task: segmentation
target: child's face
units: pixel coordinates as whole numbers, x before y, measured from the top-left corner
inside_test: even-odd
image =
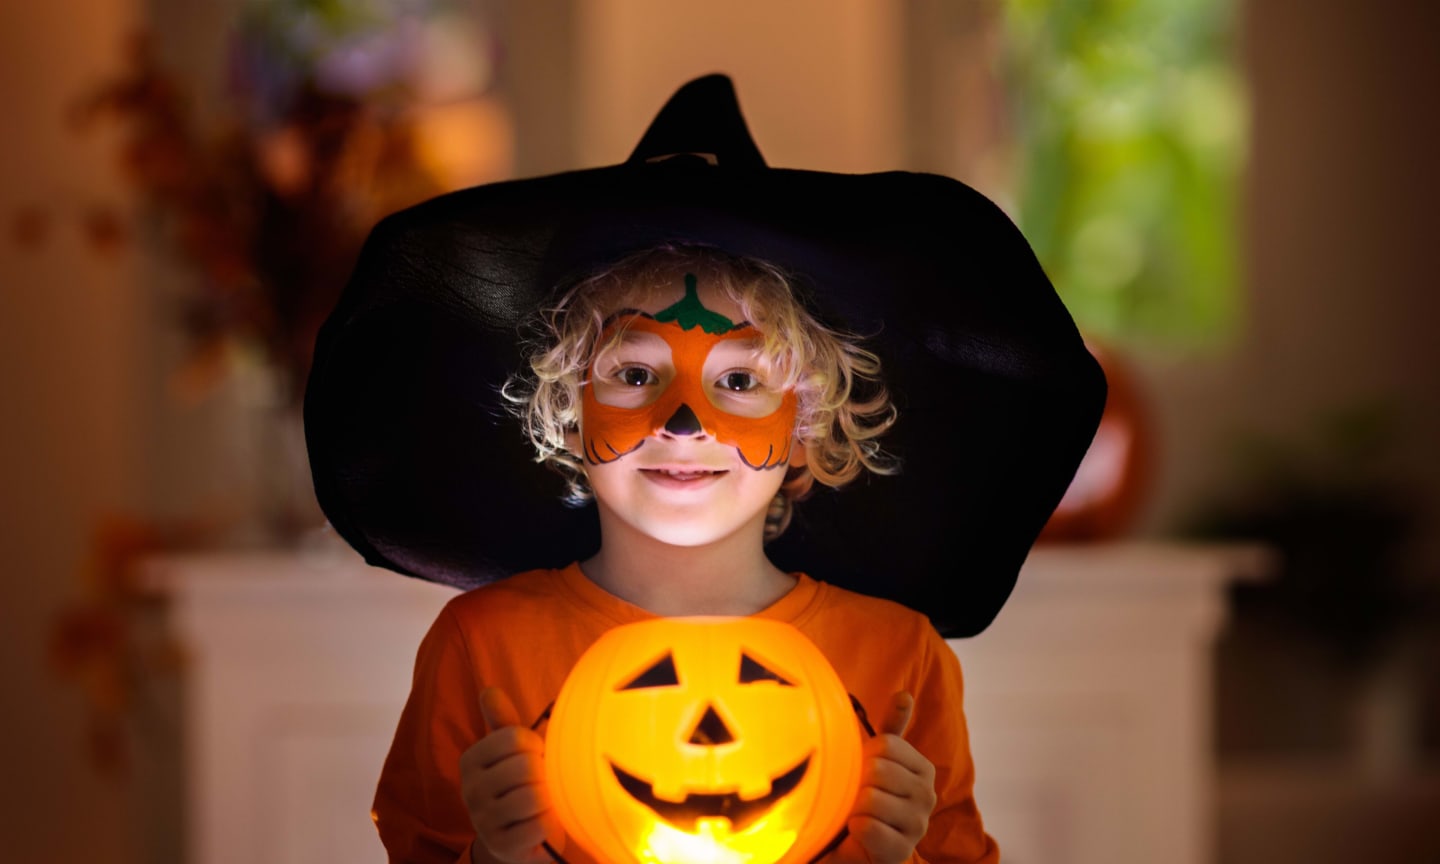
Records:
[[[723,537],[762,517],[782,482],[794,445],[796,402],[793,391],[775,389],[755,328],[743,322],[742,310],[717,288],[677,273],[673,287],[619,301],[602,344],[620,327],[624,332],[617,344],[599,351],[583,388],[580,431],[574,444],[584,455],[588,480],[600,507],[647,534],[672,545],[700,545]]]

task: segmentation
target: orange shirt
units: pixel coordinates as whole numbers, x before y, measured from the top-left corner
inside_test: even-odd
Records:
[[[573,564],[563,569],[529,571],[457,596],[446,605],[419,646],[412,689],[380,777],[372,814],[392,864],[469,864],[469,846],[475,837],[459,791],[459,759],[465,750],[488,733],[479,706],[479,690],[488,685],[505,690],[526,722],[536,720],[555,699],[569,670],[591,643],[609,628],[655,616],[602,590]],[[812,640],[828,658],[848,690],[876,723],[892,695],[903,688],[915,696],[915,710],[905,738],[935,766],[937,803],[915,861],[996,864],[999,850],[984,830],[973,796],[974,772],[962,706],[963,684],[958,659],[925,617],[896,603],[849,592],[800,574],[797,586],[758,616],[789,622]],[[563,851],[570,864],[590,864],[582,850],[570,842]]]

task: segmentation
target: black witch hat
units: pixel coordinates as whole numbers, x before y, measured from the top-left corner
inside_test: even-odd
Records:
[[[810,312],[832,327],[868,336],[901,418],[882,443],[903,462],[900,474],[865,478],[838,491],[819,487],[766,552],[777,566],[920,609],[945,636],[971,636],[987,626],[1009,596],[1027,552],[1064,493],[1094,434],[1105,399],[1105,380],[1021,233],[995,204],[964,184],[936,175],[898,172],[852,175],[768,167],[748,132],[728,77],[714,75],[691,81],[672,97],[623,164],[476,187],[442,196],[386,218],[371,232],[340,301],[320,332],[305,399],[306,434],[317,497],[333,528],[372,564],[463,589],[528,569],[561,566],[593,554],[600,541],[595,509],[565,506],[561,477],[535,463],[533,450],[499,397],[500,385],[525,365],[518,339],[537,311],[576,279],[636,251],[664,243],[697,243],[774,263],[796,278]]]

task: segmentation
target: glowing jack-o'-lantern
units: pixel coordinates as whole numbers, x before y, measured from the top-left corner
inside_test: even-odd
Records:
[[[615,628],[600,638],[576,663],[556,700],[546,734],[546,772],[553,805],[570,837],[598,861],[709,864],[805,864],[841,830],[858,794],[861,765],[861,733],[845,688],[821,652],[795,628],[782,622],[756,618],[661,618]]]

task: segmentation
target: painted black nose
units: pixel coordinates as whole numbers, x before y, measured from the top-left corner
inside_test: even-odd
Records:
[[[673,435],[685,437],[700,435],[703,431],[703,427],[697,416],[688,405],[682,403],[664,425],[665,431]]]
[[[703,745],[716,745],[730,743],[734,740],[726,725],[712,706],[707,706],[706,711],[690,736],[689,743]]]

